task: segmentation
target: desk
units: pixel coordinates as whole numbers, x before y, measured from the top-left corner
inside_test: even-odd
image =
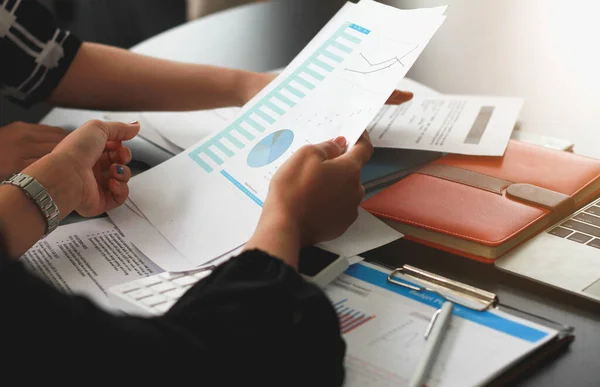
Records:
[[[331,6],[322,5],[324,0],[304,0],[292,2],[251,4],[210,16],[170,30],[134,47],[134,51],[172,59],[263,71],[284,66],[294,57],[335,11]],[[495,270],[490,266],[441,252],[404,240],[364,254],[367,259],[393,266],[409,263],[497,293],[503,302],[575,326],[577,337],[570,350],[554,362],[526,377],[520,385],[527,386],[597,386],[600,380],[600,305]],[[59,109],[51,113],[55,122],[83,119],[82,115],[75,117],[76,112]],[[413,72],[420,76],[414,78],[429,85],[427,77],[427,64],[420,60]],[[447,53],[440,49],[436,61],[445,62]],[[433,88],[440,84],[442,75],[437,74]],[[440,89],[445,92],[461,92],[447,87]],[[547,83],[553,83],[553,79],[548,78]],[[434,56],[430,50],[428,57]]]

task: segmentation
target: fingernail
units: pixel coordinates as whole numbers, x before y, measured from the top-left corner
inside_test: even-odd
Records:
[[[130,125],[137,125],[140,123],[136,120],[135,120],[131,122],[130,121]]]
[[[120,165],[118,165],[116,166],[117,174],[122,175],[124,174],[124,168]]]
[[[332,141],[334,142],[339,145],[339,146],[343,148],[347,145],[347,141],[345,137],[341,136],[339,136]]]

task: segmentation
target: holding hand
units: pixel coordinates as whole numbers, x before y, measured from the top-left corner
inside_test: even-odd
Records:
[[[21,122],[16,122],[0,128],[0,181],[4,180],[13,173],[19,172],[39,159],[45,156],[51,152],[59,142],[67,136],[68,132],[61,128],[37,124],[32,124]]]
[[[93,216],[98,215],[123,203],[128,195],[127,183],[131,175],[129,168],[124,165],[131,160],[131,153],[121,142],[132,138],[139,132],[139,123],[129,124],[113,122],[90,121],[71,133],[49,154],[41,158],[22,171],[37,180],[47,191],[57,205],[61,220],[74,210],[85,216]],[[19,257],[43,235],[47,228],[47,223],[35,203],[27,197],[21,189],[10,185],[0,185],[0,234],[4,235],[7,244],[6,248],[10,257]]]
[[[282,259],[290,265],[296,267],[300,247],[334,239],[342,235],[357,218],[359,205],[364,196],[365,192],[360,180],[361,169],[372,156],[373,148],[366,132],[351,150],[345,153],[346,141],[343,137],[316,145],[306,146],[297,151],[277,172],[271,182],[268,194],[258,226],[254,235],[246,245],[246,249],[258,248]]]
[[[106,122],[94,120],[89,121],[66,137],[50,154],[32,165],[23,172],[36,178],[50,193],[56,202],[63,218],[75,209],[81,216],[96,216],[120,205],[126,200],[129,192],[127,184],[131,176],[130,169],[124,165],[131,161],[131,151],[122,145],[122,141],[129,140],[136,136],[140,128],[139,123],[128,124],[117,122]]]

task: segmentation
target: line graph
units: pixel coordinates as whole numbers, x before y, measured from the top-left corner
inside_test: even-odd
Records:
[[[387,69],[398,64],[405,68],[405,64],[401,61],[409,55],[419,47],[416,43],[401,55],[396,55],[380,61],[370,60],[364,52],[359,53],[359,56],[369,67],[366,69],[351,68],[347,67],[343,70],[350,72],[366,75],[379,72]]]

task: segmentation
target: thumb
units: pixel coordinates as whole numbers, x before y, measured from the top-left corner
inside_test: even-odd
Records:
[[[323,142],[315,145],[315,147],[321,156],[323,161],[333,159],[342,155],[346,148],[347,142],[345,138],[341,136],[332,140]]]
[[[104,151],[108,142],[119,142],[129,140],[135,137],[140,130],[140,126],[137,121],[129,124],[118,122],[108,122],[97,120],[92,120],[87,122],[69,135],[55,148],[55,152],[67,152],[85,165],[92,167]]]

